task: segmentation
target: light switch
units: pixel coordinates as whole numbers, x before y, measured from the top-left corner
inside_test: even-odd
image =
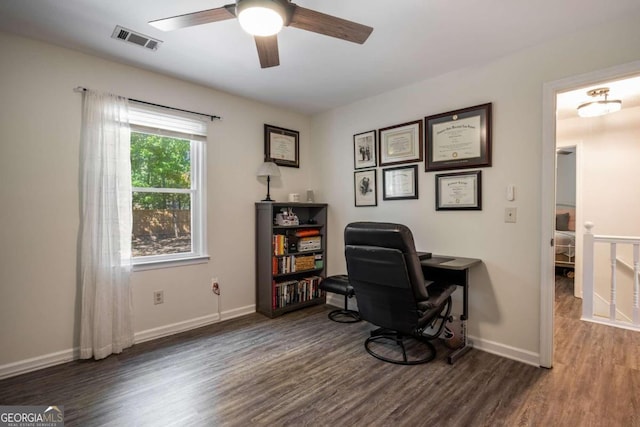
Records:
[[[512,184],[508,184],[506,190],[506,199],[509,201],[514,201],[515,199],[515,186]]]
[[[505,214],[504,221],[507,223],[516,223],[517,211],[518,210],[514,207],[507,207],[509,208],[505,208]]]

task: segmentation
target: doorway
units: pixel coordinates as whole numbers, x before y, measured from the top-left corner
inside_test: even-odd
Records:
[[[553,364],[554,308],[555,298],[555,259],[554,236],[556,213],[556,135],[557,127],[556,116],[558,109],[557,95],[561,93],[588,87],[604,82],[623,79],[635,75],[640,75],[640,60],[632,63],[548,83],[544,85],[543,94],[543,133],[541,173],[542,177],[541,216],[541,287],[540,366],[550,368]],[[581,233],[582,220],[579,209],[576,213],[576,235]],[[581,243],[581,238],[576,244],[576,249]],[[580,268],[575,272],[580,276]],[[581,204],[578,199],[576,204]]]
[[[574,296],[581,297],[581,293],[574,280],[579,267],[576,250],[576,224],[580,224],[576,220],[579,209],[577,202],[577,169],[578,145],[573,145],[573,140],[565,141],[558,135],[556,141],[556,215],[554,233],[555,257],[555,270],[556,276],[562,276],[567,278]],[[559,122],[556,128],[560,128]]]

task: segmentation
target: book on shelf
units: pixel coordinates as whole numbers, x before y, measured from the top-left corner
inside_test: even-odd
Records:
[[[322,268],[317,266],[318,255],[292,255],[272,257],[272,274],[276,275],[281,274],[286,274]],[[319,259],[322,260],[322,256],[321,253]]]
[[[304,230],[298,230],[295,232],[295,236],[299,238],[315,236],[319,236],[320,234],[320,229],[306,229]]]
[[[274,236],[273,234],[273,251],[276,256],[282,255],[286,254],[285,249],[287,247],[286,236],[284,235],[279,234],[275,234]]]
[[[301,303],[322,297],[325,292],[318,288],[322,278],[319,276],[311,276],[306,278],[298,280],[289,280],[277,283],[276,281],[273,281],[273,309],[281,308],[292,305]]]
[[[298,239],[298,250],[301,251],[320,250],[322,246],[321,243],[321,236],[312,236],[310,237],[306,237]]]

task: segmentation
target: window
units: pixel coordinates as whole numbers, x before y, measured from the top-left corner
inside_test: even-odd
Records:
[[[132,252],[134,264],[145,264],[206,257],[204,182],[206,123],[190,116],[174,115],[166,110],[133,104],[130,108],[131,146],[132,207],[133,211]]]

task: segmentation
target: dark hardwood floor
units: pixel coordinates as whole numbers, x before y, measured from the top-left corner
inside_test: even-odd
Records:
[[[533,367],[473,349],[453,366],[446,364],[447,349],[438,343],[439,356],[430,364],[415,366],[398,366],[379,361],[365,352],[363,342],[372,327],[366,323],[340,324],[327,319],[329,307],[317,306],[273,319],[254,314],[139,345],[99,362],[83,361],[69,363],[0,381],[0,405],[64,405],[66,426],[245,426],[250,425],[299,426],[640,426],[640,334],[579,321],[580,301],[573,297],[569,280],[561,277],[557,284],[555,365],[552,370]]]

